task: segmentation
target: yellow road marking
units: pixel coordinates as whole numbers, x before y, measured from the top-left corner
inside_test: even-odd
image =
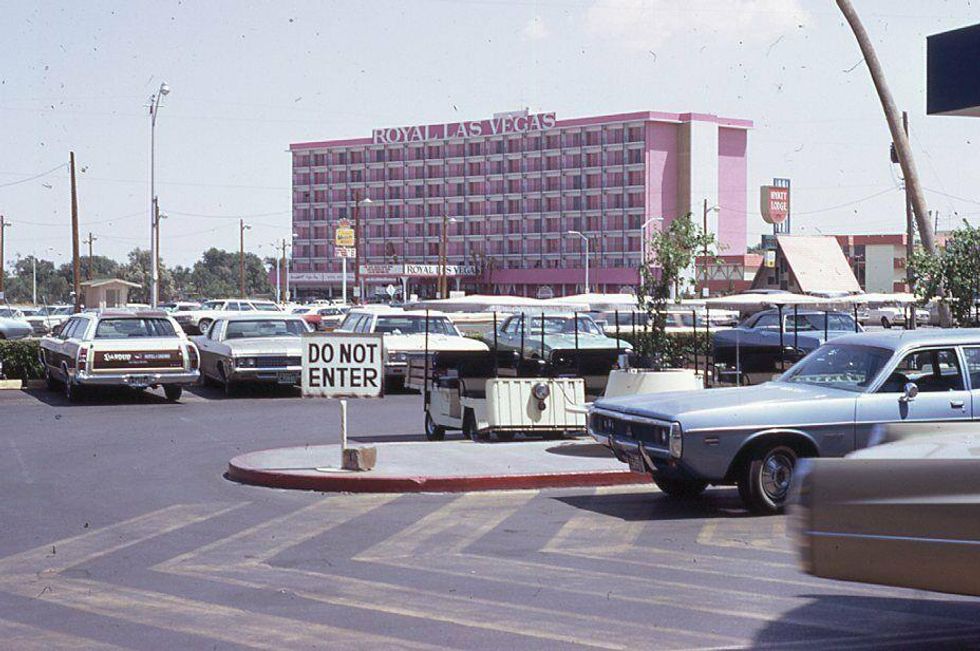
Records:
[[[708,521],[702,528],[697,537],[697,544],[711,546],[758,550],[777,553],[792,554],[796,553],[786,535],[785,522],[784,518],[744,518]]]

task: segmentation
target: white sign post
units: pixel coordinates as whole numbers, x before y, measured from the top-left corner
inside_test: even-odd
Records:
[[[323,333],[305,333],[302,337],[302,372],[301,385],[303,397],[321,397],[339,399],[341,430],[341,462],[344,467],[347,448],[347,398],[383,398],[384,364],[383,334]]]

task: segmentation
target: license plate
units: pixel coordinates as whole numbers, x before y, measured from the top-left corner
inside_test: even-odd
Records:
[[[149,376],[130,376],[127,381],[129,386],[137,388],[144,388],[149,386],[150,382]]]
[[[644,460],[639,454],[628,453],[626,456],[628,465],[631,471],[641,473],[647,472]]]
[[[295,384],[299,382],[299,375],[294,372],[278,372],[276,379],[278,384]]]

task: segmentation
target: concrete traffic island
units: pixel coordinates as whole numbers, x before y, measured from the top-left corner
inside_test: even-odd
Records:
[[[605,448],[591,441],[522,441],[507,443],[479,443],[463,440],[440,442],[398,442],[377,444],[377,465],[370,471],[343,470],[340,466],[341,454],[339,445],[303,446],[258,451],[237,456],[229,462],[227,477],[237,482],[276,488],[336,492],[450,492],[602,486],[651,482],[648,475],[631,472]]]

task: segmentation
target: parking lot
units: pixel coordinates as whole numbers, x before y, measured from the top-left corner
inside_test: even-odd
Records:
[[[230,456],[267,447],[337,442],[337,408],[330,401],[304,400],[289,391],[254,390],[229,399],[216,389],[193,389],[177,404],[167,403],[159,392],[106,394],[74,406],[43,390],[0,392],[4,452],[1,456],[0,628],[6,644],[59,648],[163,647],[176,648],[300,647],[317,648],[692,648],[745,646],[878,648],[928,644],[958,647],[980,639],[980,605],[977,601],[929,593],[813,579],[799,572],[786,517],[748,517],[733,489],[711,489],[701,501],[669,502],[649,484],[612,488],[418,495],[356,495],[292,492],[238,485],[222,477]],[[356,441],[423,440],[421,404],[415,393],[351,404],[351,437]]]

